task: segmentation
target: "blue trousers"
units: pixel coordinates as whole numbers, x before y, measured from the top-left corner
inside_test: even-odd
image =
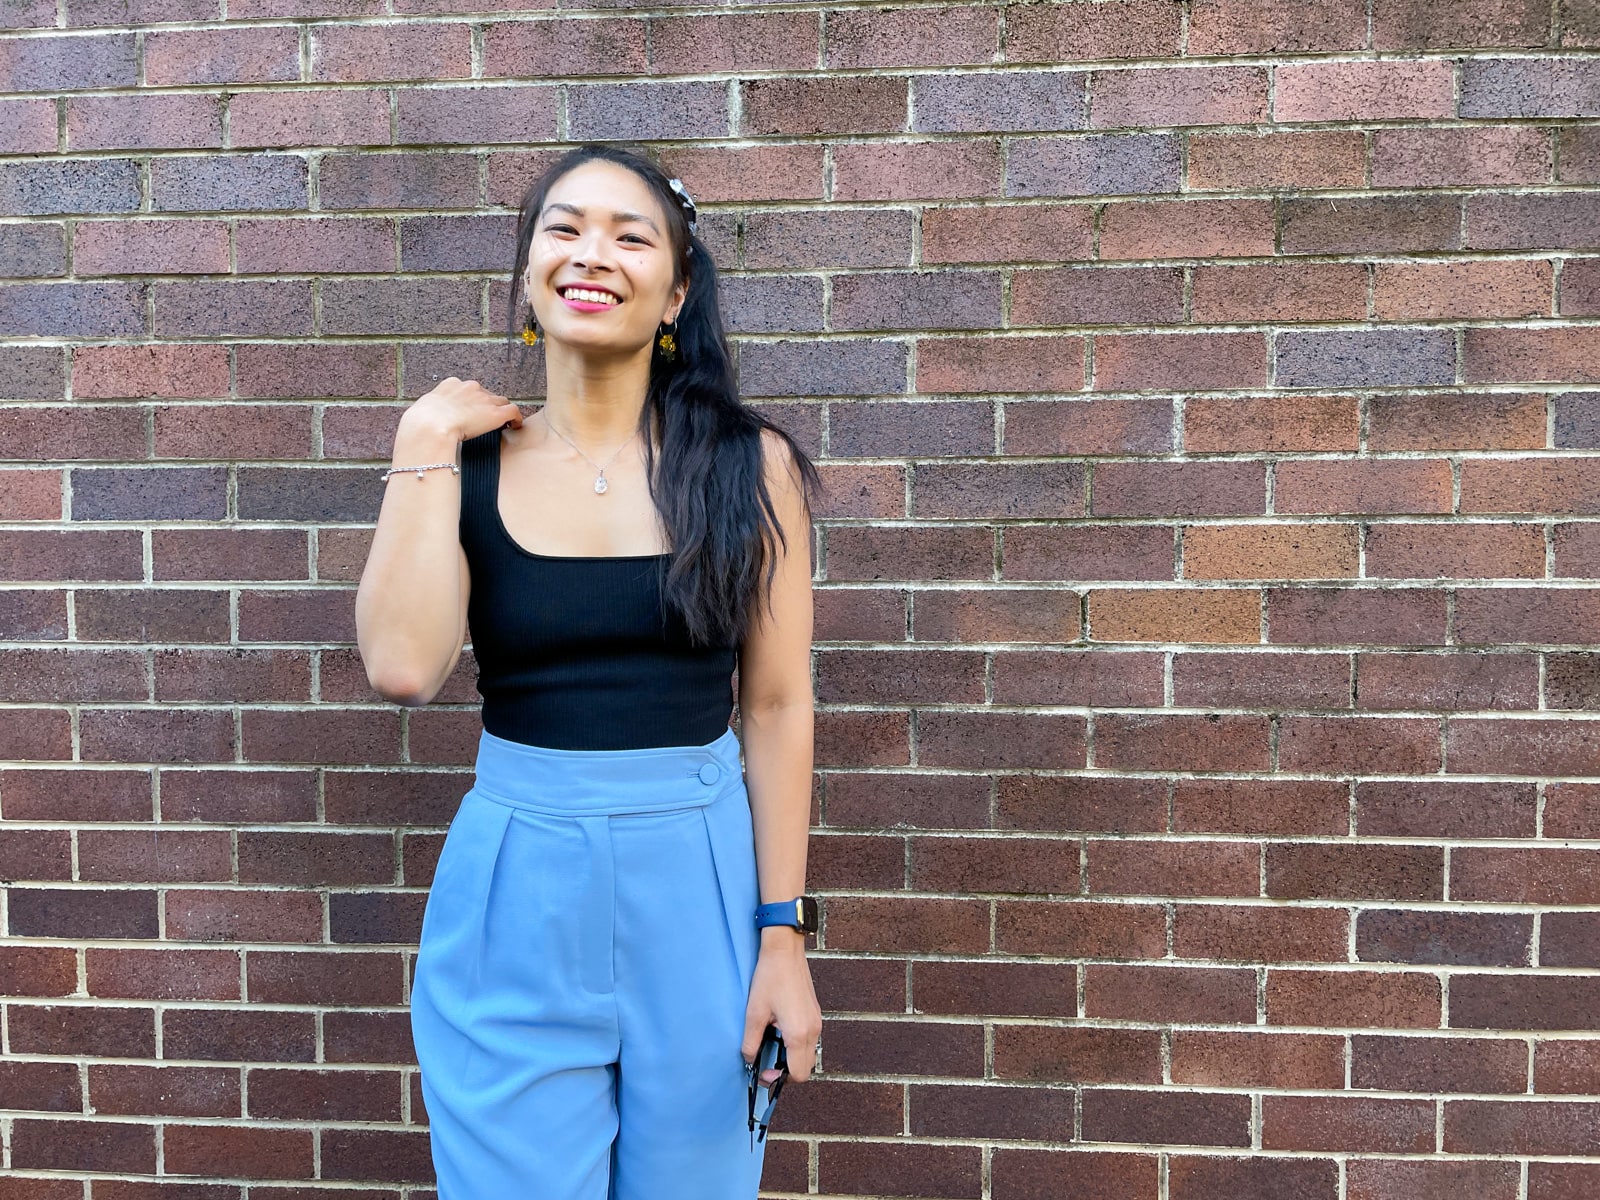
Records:
[[[761,940],[753,918],[758,896],[752,821],[736,735],[732,729],[708,745],[601,751],[545,749],[481,733],[474,781],[450,824],[427,899],[411,997],[411,1021],[441,1200],[756,1200],[766,1143],[750,1139],[743,1041],[746,1005]]]

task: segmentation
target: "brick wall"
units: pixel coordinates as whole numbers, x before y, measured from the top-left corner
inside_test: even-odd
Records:
[[[1578,1200],[1600,1194],[1600,574],[1600,12],[1597,0],[1115,0],[997,5],[518,11],[502,0],[226,0],[23,0],[0,2],[0,556],[1,1200],[400,1200],[434,1194],[404,1002],[426,888],[479,731],[470,654],[434,705],[403,711],[370,692],[354,646],[353,602],[399,411],[448,373],[528,399],[538,377],[509,373],[501,352],[515,203],[564,142],[647,138],[701,202],[746,390],[821,456],[832,491],[818,515],[818,787],[809,881],[827,900],[814,972],[826,1011],[825,1075],[786,1091],[768,1154],[769,1193],[1000,1200]]]

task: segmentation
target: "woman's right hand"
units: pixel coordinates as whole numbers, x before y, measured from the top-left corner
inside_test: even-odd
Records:
[[[524,417],[518,405],[504,397],[488,390],[475,380],[463,380],[451,375],[414,401],[402,416],[402,421],[423,422],[430,427],[447,431],[461,441],[501,427],[521,428]]]

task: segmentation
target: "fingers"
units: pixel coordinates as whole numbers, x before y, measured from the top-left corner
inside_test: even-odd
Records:
[[[747,1010],[745,1031],[741,1045],[741,1054],[746,1064],[750,1065],[755,1061],[769,1017],[752,1010]]]

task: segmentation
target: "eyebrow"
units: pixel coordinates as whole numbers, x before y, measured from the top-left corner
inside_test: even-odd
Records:
[[[611,217],[618,222],[640,222],[646,224],[660,236],[660,231],[653,220],[644,214],[623,210],[612,211]],[[586,211],[584,208],[564,202],[553,202],[546,206],[545,212],[541,216],[546,215],[553,210],[559,210],[569,212],[580,217],[584,216]]]

